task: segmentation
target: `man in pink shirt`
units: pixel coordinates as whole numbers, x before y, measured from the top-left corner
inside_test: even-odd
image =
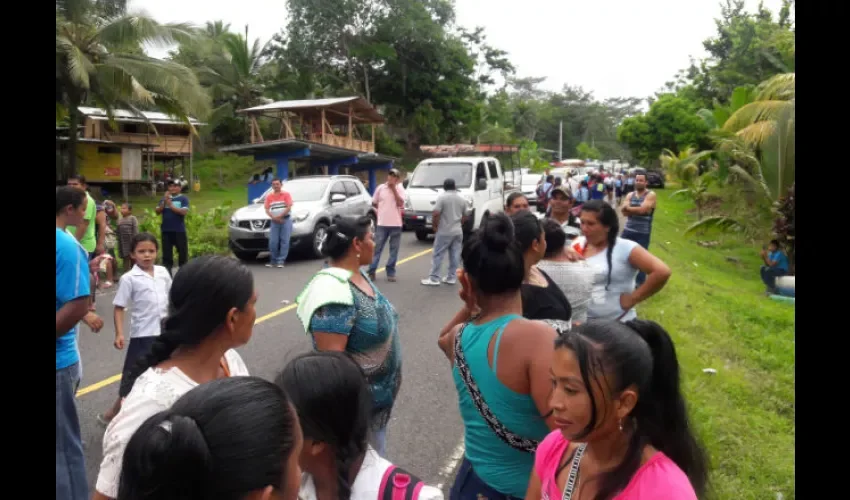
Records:
[[[402,211],[404,204],[405,191],[401,183],[400,172],[394,168],[388,172],[387,182],[378,186],[374,193],[372,202],[377,211],[377,225],[375,235],[375,248],[373,261],[369,267],[368,272],[370,279],[374,280],[376,271],[385,245],[389,239],[389,257],[386,264],[386,271],[389,282],[396,282],[396,265],[402,231]]]
[[[293,203],[291,194],[282,189],[282,181],[276,177],[272,182],[272,192],[266,196],[264,204],[267,215],[271,218],[269,240],[270,260],[266,267],[272,267],[283,268],[289,252],[292,221],[290,215]]]

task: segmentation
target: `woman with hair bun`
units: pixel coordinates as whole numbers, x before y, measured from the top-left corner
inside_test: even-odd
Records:
[[[478,315],[448,329],[440,336],[438,344],[452,364],[452,371],[465,430],[465,456],[451,491],[451,498],[462,500],[523,498],[533,464],[533,454],[537,444],[555,425],[546,418],[551,383],[548,366],[539,360],[551,359],[556,331],[545,323],[523,318],[523,298],[521,290],[526,274],[526,262],[511,220],[504,214],[486,216],[481,227],[465,244],[462,252],[463,270],[458,273],[467,310],[479,310]]]
[[[371,219],[365,216],[359,218],[337,217],[327,231],[327,235],[321,246],[322,254],[329,259],[329,267],[317,272],[297,298],[297,315],[305,331],[310,335],[315,349],[319,351],[343,351],[349,353],[365,373],[372,391],[373,403],[371,427],[374,447],[381,456],[386,456],[386,429],[401,382],[401,351],[398,330],[398,314],[387,298],[383,296],[361,267],[370,264],[376,247],[371,230]]]
[[[169,408],[182,395],[199,385],[216,379],[233,376],[248,376],[248,371],[242,359],[233,349],[247,343],[251,337],[256,315],[255,304],[257,299],[252,273],[246,266],[232,258],[217,256],[204,256],[188,261],[175,276],[169,293],[169,314],[163,322],[160,334],[153,343],[148,352],[128,374],[127,385],[130,389],[117,415],[110,421],[103,438],[103,457],[96,483],[95,500],[117,498],[123,455],[128,442],[140,425],[153,415]]]
[[[274,384],[256,377],[236,377],[216,380],[196,387],[179,398],[170,408],[147,419],[132,436],[124,453],[118,500],[204,500],[213,498],[223,500],[296,500],[300,483],[299,457],[303,442],[302,433],[296,413],[284,392]]]

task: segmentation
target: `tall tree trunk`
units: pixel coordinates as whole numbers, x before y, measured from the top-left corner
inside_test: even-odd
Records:
[[[365,96],[367,102],[371,104],[371,97],[370,84],[368,72],[368,67],[365,65],[363,65],[364,80]]]

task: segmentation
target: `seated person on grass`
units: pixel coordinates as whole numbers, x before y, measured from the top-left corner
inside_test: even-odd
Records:
[[[779,242],[774,239],[769,244],[767,248],[762,250],[761,255],[765,265],[761,266],[761,278],[767,288],[767,293],[776,293],[776,278],[789,275],[789,264],[787,256],[779,247]]]

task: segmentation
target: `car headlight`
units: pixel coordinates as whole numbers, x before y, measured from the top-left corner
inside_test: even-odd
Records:
[[[301,222],[305,220],[309,217],[310,213],[309,211],[295,213],[294,212],[293,217],[294,222]]]
[[[235,217],[231,217],[229,222],[231,227],[236,227],[238,223],[236,218]]]
[[[404,204],[404,209],[407,210],[412,210],[412,204],[409,197],[405,197]]]

